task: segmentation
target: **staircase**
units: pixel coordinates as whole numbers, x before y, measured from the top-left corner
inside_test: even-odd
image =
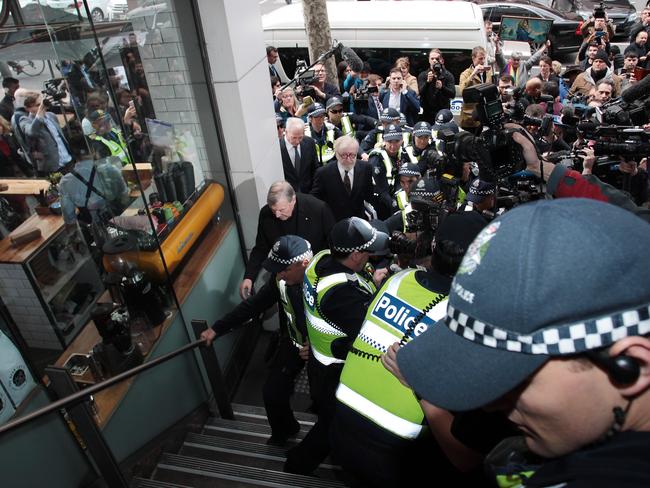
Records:
[[[271,431],[263,408],[239,404],[232,404],[236,420],[230,420],[214,417],[208,419],[200,433],[187,433],[179,453],[163,453],[150,479],[133,478],[132,488],[212,488],[216,487],[239,488],[247,487],[308,488],[343,488],[347,485],[342,482],[342,472],[339,467],[325,461],[315,473],[316,477],[296,475],[282,472],[282,468],[286,458],[285,451],[305,436],[316,420],[314,415],[295,412],[301,428],[294,440],[290,440],[288,446],[284,448],[265,444]]]

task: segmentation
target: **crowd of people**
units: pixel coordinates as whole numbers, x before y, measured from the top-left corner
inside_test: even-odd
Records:
[[[650,282],[648,276],[650,238],[647,165],[649,146],[648,81],[643,79],[650,18],[648,7],[622,55],[610,43],[614,30],[600,15],[583,26],[584,42],[574,66],[565,67],[548,56],[549,42],[526,59],[517,51],[506,57],[488,22],[486,46],[472,49],[472,62],[455,81],[439,49],[429,51],[429,70],[411,75],[409,58],[398,58],[388,73],[353,72],[345,62],[338,67],[339,85],[329,83],[323,64],[316,64],[313,85],[283,87],[274,66],[278,50],[267,48],[284,176],[269,189],[267,203],[260,211],[257,236],[240,290],[243,302],[202,334],[208,344],[278,302],[280,309],[280,340],[263,392],[272,435],[268,443],[288,447],[285,471],[310,475],[328,455],[339,465],[351,486],[411,486],[427,480],[440,485],[493,486],[633,487],[650,486],[650,421]],[[306,364],[317,423],[297,445],[286,444],[300,430],[290,405],[294,379]],[[449,109],[457,84],[465,101],[458,123]],[[368,93],[366,105],[350,102],[360,89]],[[261,268],[270,272],[255,286]]]

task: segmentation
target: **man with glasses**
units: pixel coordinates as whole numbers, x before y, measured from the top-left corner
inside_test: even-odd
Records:
[[[343,135],[349,135],[361,140],[375,127],[376,119],[365,115],[345,112],[343,102],[340,97],[335,96],[328,99],[326,106],[327,116],[329,122],[341,131]]]
[[[357,140],[350,136],[343,135],[334,142],[334,148],[336,160],[318,169],[315,175],[312,195],[328,204],[337,222],[346,218],[355,216],[366,219],[365,208],[365,203],[370,201],[373,195],[372,174],[371,167],[367,162],[357,160],[357,153],[359,145]]]
[[[340,92],[337,86],[327,82],[327,73],[323,64],[317,63],[313,68],[316,78],[310,87],[314,89],[314,93],[313,97],[315,101],[325,104],[329,98],[336,95],[340,95]]]
[[[429,54],[429,62],[430,66],[428,70],[421,72],[418,76],[418,85],[421,105],[423,110],[418,119],[428,122],[433,125],[437,112],[442,109],[449,109],[451,100],[455,95],[455,80],[453,74],[446,70],[444,66],[444,59],[439,49],[432,49]]]

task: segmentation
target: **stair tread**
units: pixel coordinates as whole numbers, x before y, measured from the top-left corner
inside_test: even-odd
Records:
[[[258,415],[266,419],[266,411],[264,407],[257,406],[244,404],[232,403],[232,407],[235,415],[239,414],[243,416],[251,415]],[[294,411],[294,417],[300,422],[304,422],[315,423],[317,419],[316,415],[311,413],[298,411]]]
[[[187,446],[217,451],[228,452],[245,456],[255,457],[282,462],[286,461],[286,448],[272,445],[255,443],[242,440],[194,433],[188,433],[183,445]],[[339,467],[328,463],[322,463],[321,467],[327,469],[340,469]]]
[[[271,427],[266,423],[260,423],[248,422],[240,420],[229,420],[216,417],[212,417],[207,419],[204,425],[204,429],[212,430],[229,429],[229,430],[244,433],[261,434],[264,436],[271,436]],[[304,436],[311,428],[311,426],[306,426],[301,424],[300,430],[296,437]]]
[[[262,486],[284,488],[345,488],[344,484],[338,481],[317,478],[252,467],[233,464],[168,453],[164,453],[157,469],[177,471],[209,477],[219,478],[257,484]]]
[[[130,485],[134,488],[192,488],[191,486],[183,485],[150,479],[134,477]]]

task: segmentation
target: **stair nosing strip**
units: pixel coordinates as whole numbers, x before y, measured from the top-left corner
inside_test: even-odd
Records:
[[[345,488],[344,484],[335,480],[326,480],[265,469],[248,466],[209,460],[169,453],[164,453],[158,467],[175,471],[187,472],[204,476],[261,484],[265,486],[280,487],[293,486],[297,488],[302,488],[306,485],[315,488],[340,488]],[[288,478],[295,483],[288,485],[287,480],[271,481],[273,478],[283,478]],[[225,470],[239,470],[240,473],[231,474],[224,472],[219,472],[218,469]],[[247,478],[241,472],[248,473]],[[293,480],[290,478],[298,478]]]
[[[267,420],[268,422],[268,416],[252,413],[242,412],[238,411],[234,411],[235,415],[238,416],[258,419],[263,420]],[[312,426],[316,423],[314,421],[302,420],[296,419],[299,424],[307,426]]]

